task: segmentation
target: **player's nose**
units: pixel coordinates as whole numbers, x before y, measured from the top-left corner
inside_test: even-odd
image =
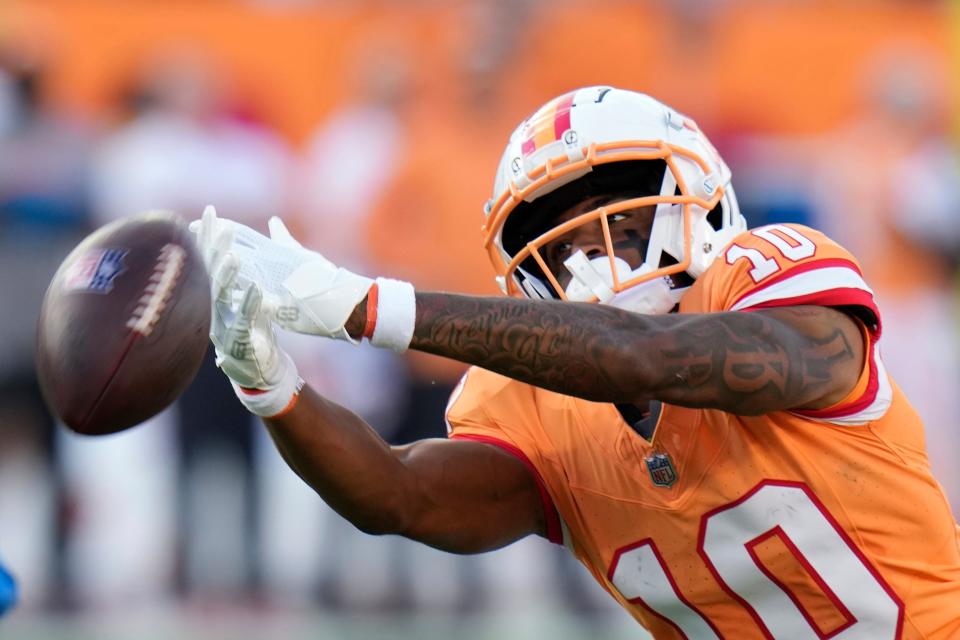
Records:
[[[607,254],[607,248],[601,227],[599,223],[585,225],[579,228],[572,239],[572,255],[578,251],[582,251],[588,259]]]

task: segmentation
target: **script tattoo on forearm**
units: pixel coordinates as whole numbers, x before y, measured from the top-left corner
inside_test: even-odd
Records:
[[[417,323],[412,348],[470,363],[537,386],[593,400],[618,402],[657,399],[688,406],[709,406],[753,412],[773,407],[790,407],[811,397],[831,381],[835,364],[855,357],[844,331],[835,328],[804,336],[776,320],[757,313],[645,316],[597,305],[423,293],[417,297]],[[780,313],[815,314],[828,309],[798,308]]]
[[[635,328],[625,321],[623,312],[608,307],[554,302],[535,302],[526,300],[417,293],[417,323],[412,348],[470,363],[542,387],[583,397],[600,398],[614,390],[620,393],[629,391],[618,378],[619,372],[604,361],[615,345],[616,336]]]

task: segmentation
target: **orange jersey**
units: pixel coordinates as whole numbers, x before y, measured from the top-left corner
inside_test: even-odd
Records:
[[[868,356],[858,385],[841,403],[820,411],[783,411],[749,418],[717,410],[664,405],[650,442],[629,428],[614,405],[592,402],[540,389],[478,368],[470,369],[450,401],[447,418],[451,437],[477,439],[505,448],[529,465],[542,489],[550,540],[565,544],[615,598],[658,638],[811,639],[960,638],[960,536],[944,494],[929,470],[921,420],[885,371],[879,356],[880,314],[852,255],[817,231],[797,225],[773,225],[739,235],[683,297],[679,312],[748,311],[765,307],[807,304],[843,307],[862,319]]]

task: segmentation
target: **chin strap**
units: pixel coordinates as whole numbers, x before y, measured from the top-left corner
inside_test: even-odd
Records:
[[[609,304],[611,306],[638,313],[649,315],[657,315],[669,313],[678,303],[688,288],[678,289],[671,289],[665,278],[658,278],[651,281],[639,284],[616,295]]]
[[[613,279],[608,256],[601,256],[588,260],[581,250],[563,262],[573,277],[565,292],[569,301],[580,302],[597,300],[602,304],[606,304],[632,312],[653,315],[669,313],[679,301],[686,289],[673,289],[667,278],[661,277],[637,284],[618,293],[613,292]],[[651,268],[645,264],[633,272],[624,260],[614,257],[614,265],[621,282],[652,272]]]

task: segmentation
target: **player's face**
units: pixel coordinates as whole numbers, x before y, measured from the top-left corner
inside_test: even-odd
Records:
[[[557,278],[562,287],[566,288],[572,277],[569,271],[563,264],[566,259],[582,250],[588,259],[608,255],[601,223],[599,218],[585,223],[548,242],[542,251],[545,261]],[[646,247],[649,241],[656,205],[637,207],[607,216],[613,248],[616,256],[626,261],[633,270],[642,264]],[[594,210],[601,206],[610,205],[628,199],[600,196],[585,200],[569,208],[556,218],[554,227]]]

